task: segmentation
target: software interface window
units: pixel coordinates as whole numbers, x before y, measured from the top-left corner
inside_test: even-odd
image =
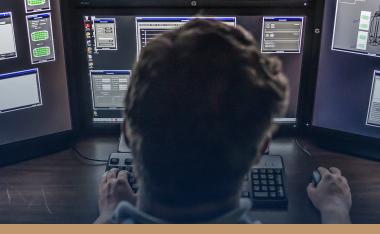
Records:
[[[3,13],[0,13],[0,33],[1,37],[0,42],[0,60],[15,58],[17,57],[15,38],[13,25],[12,14],[11,12],[7,12]]]
[[[91,73],[91,83],[93,98],[94,117],[94,122],[119,122],[123,120],[122,118],[114,118],[110,117],[108,118],[103,115],[99,115],[102,111],[119,110],[124,108],[124,99],[130,80],[131,74],[131,70],[112,70],[102,71],[93,70]]]
[[[300,53],[301,49],[303,26],[303,17],[264,17],[263,19],[262,42],[261,49],[263,53]]]
[[[117,50],[117,42],[116,25],[116,21],[113,17],[113,19],[109,18],[107,19],[104,18],[100,19],[94,19],[94,35],[96,39],[96,44],[95,42],[96,48],[95,46],[96,50]]]
[[[373,84],[372,89],[370,102],[368,112],[367,125],[378,127],[380,127],[380,71],[375,71],[374,74]]]
[[[182,26],[188,22],[196,18],[196,17],[136,17],[137,45],[137,50],[139,55],[141,49],[145,47],[149,42],[151,40],[165,32],[171,30],[178,28]],[[197,17],[199,18],[208,18],[222,22],[232,26],[236,26],[236,17]]]
[[[53,35],[52,28],[51,17],[51,13],[44,13],[42,14],[30,15],[26,17],[27,19],[27,24],[29,40],[31,59],[33,64],[55,61],[55,55]]]
[[[4,74],[0,74],[0,114],[7,112],[19,110],[33,107],[42,105],[42,102],[40,86],[38,70],[36,69],[27,70],[11,73]]]
[[[372,56],[380,56],[380,2],[377,0],[337,0],[336,7],[336,13],[332,49],[334,50],[365,55]]]
[[[34,12],[45,11],[50,10],[50,0],[23,0],[25,1],[25,5],[26,13],[30,13]]]

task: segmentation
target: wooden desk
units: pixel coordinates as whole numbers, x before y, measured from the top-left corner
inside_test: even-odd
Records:
[[[7,167],[0,168],[0,223],[90,223],[97,217],[97,187],[99,179],[104,172],[106,166],[93,166],[82,164],[71,150],[61,152]],[[352,219],[354,223],[380,223],[380,169],[380,163],[363,159],[356,158],[323,150],[306,142],[302,142],[312,154],[311,158],[298,148],[293,139],[279,139],[271,147],[271,154],[282,154],[286,165],[288,186],[289,206],[287,211],[252,211],[253,216],[265,223],[316,223],[320,222],[319,214],[312,206],[307,197],[306,187],[310,180],[310,176],[313,169],[320,165],[328,167],[335,166],[341,168],[344,174],[349,180],[353,194],[353,200]],[[112,152],[116,152],[118,139],[110,137],[90,139],[79,144],[78,148],[84,155],[101,157],[105,158]]]

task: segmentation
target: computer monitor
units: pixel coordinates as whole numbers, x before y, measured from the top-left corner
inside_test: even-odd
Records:
[[[85,77],[91,98],[91,115],[91,124],[98,125],[121,123],[123,119],[124,106],[123,101],[131,77],[133,64],[141,50],[151,40],[167,30],[172,30],[181,26],[196,17],[191,14],[177,10],[166,14],[119,14],[105,13],[99,14],[88,12],[81,14],[82,22],[84,27],[83,34],[81,38],[85,47],[86,60]],[[281,123],[296,123],[298,98],[301,76],[305,27],[307,19],[306,15],[302,14],[293,15],[277,13],[261,14],[226,14],[222,11],[204,14],[196,18],[206,18],[219,21],[233,26],[241,25],[254,35],[262,52],[267,54],[276,55],[282,60],[284,71],[289,79],[292,92],[290,106],[285,118],[275,120]]]
[[[1,0],[0,5],[0,153],[0,164],[4,164],[4,149],[16,143],[23,142],[33,139],[60,134],[67,133],[72,129],[65,61],[61,23],[60,0]],[[15,161],[23,155],[13,155]]]
[[[380,20],[380,0],[367,0],[363,1],[345,0],[332,0],[325,3],[318,73],[312,124],[316,128],[338,132],[357,136],[367,139],[380,140],[380,34],[379,30]],[[365,148],[364,145],[356,148]]]

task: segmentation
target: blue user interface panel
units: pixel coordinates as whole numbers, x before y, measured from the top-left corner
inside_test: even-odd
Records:
[[[263,21],[263,27],[261,51],[264,53],[300,53],[301,51],[302,40],[303,26],[303,17],[264,17]]]
[[[137,53],[140,53],[141,49],[145,47],[149,42],[149,41],[166,32],[180,27],[197,17],[136,17],[137,46]],[[208,19],[216,20],[222,22],[231,26],[236,26],[236,17],[201,17],[204,19],[210,18]]]
[[[0,103],[0,113],[2,113],[24,109],[42,105],[42,102],[40,86],[38,71],[38,68],[29,70],[11,73],[5,74],[0,74],[0,100],[8,100]]]
[[[130,80],[131,74],[131,70],[106,70],[102,71],[96,70],[91,70],[91,85],[94,115],[94,122],[122,122],[124,118],[117,116],[121,114],[124,109],[124,97],[128,87]]]
[[[27,21],[30,49],[31,63],[34,64],[39,63],[50,62],[55,60],[55,52],[53,34],[51,18],[51,13],[42,13],[44,14],[31,15],[27,16]]]
[[[5,13],[0,13],[0,33],[1,37],[0,44],[0,60],[11,59],[16,58],[17,56],[17,52],[15,38],[13,21],[11,12],[3,12]]]
[[[113,18],[104,18],[100,19],[95,19],[94,22],[94,37],[96,38],[95,47],[96,50],[117,50],[117,43],[116,24],[116,20]]]

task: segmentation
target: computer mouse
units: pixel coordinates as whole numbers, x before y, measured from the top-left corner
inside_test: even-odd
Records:
[[[317,187],[320,182],[322,178],[320,173],[319,170],[314,170],[312,174],[312,182],[315,188],[316,187]]]

